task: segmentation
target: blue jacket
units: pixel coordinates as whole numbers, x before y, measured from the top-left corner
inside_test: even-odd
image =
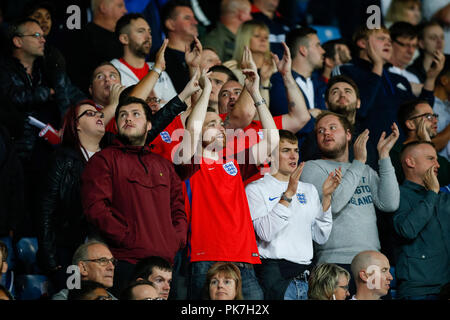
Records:
[[[399,246],[399,252],[396,271],[399,298],[410,296],[433,294],[438,294],[441,287],[450,281],[450,194],[444,193],[437,194],[432,191],[428,191],[422,186],[406,180],[400,188],[400,205],[393,218],[395,232],[400,236],[402,242]]]
[[[390,127],[394,121],[397,122],[397,113],[400,105],[409,100],[416,98],[412,92],[410,84],[406,78],[388,71],[389,65],[385,64],[382,77],[372,72],[372,64],[368,61],[359,58],[355,58],[349,63],[336,67],[333,71],[333,76],[341,74],[345,74],[355,81],[360,91],[361,106],[356,115],[356,123],[362,128],[370,129],[369,142],[376,145],[382,132],[385,131],[389,134],[391,131]],[[419,98],[426,99],[432,107],[434,103],[434,92],[423,89]],[[400,142],[404,140],[403,132],[401,132]]]

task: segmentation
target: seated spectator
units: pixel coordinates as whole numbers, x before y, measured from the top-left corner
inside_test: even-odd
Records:
[[[385,19],[385,23],[388,28],[395,23],[400,22],[406,22],[411,24],[415,26],[419,24],[422,20],[421,5],[421,0],[392,0],[386,14]]]
[[[211,266],[207,273],[204,291],[205,299],[208,300],[243,300],[242,289],[242,282],[240,270],[236,265],[231,262],[217,262]]]
[[[390,273],[390,266],[389,261],[385,255],[376,251],[364,251],[357,254],[353,259],[351,265],[351,269],[356,285],[356,293],[351,300],[380,300],[380,298],[387,295],[390,288],[390,282],[394,279]]]
[[[430,142],[424,141],[414,141],[404,146],[401,156],[401,160],[405,181],[400,188],[400,205],[393,218],[393,222],[395,231],[402,241],[397,247],[399,254],[396,266],[397,294],[399,299],[416,300],[437,300],[441,287],[450,282],[449,254],[450,242],[449,238],[450,212],[450,194],[439,192],[440,186],[437,176],[439,168],[436,150]]]
[[[428,21],[418,26],[419,31],[418,36],[418,43],[420,54],[408,68],[406,69],[417,76],[421,83],[425,83],[431,70],[436,66],[437,59],[442,55],[443,55],[445,44],[444,30],[438,22],[434,21]]]
[[[346,42],[342,39],[338,39],[336,40],[330,40],[322,44],[322,48],[325,50],[324,56],[323,69],[321,74],[322,76],[322,80],[327,84],[329,79],[330,79],[332,70],[337,66],[347,63],[351,60],[351,52]]]
[[[227,61],[232,59],[236,40],[236,35],[241,24],[252,19],[250,13],[251,3],[247,0],[225,0],[221,2],[220,18],[216,25],[216,27],[212,30],[201,40],[205,47],[210,47],[215,50],[221,61]]]
[[[286,41],[286,34],[290,31],[290,27],[288,25],[288,21],[284,19],[281,15],[277,10],[279,2],[279,0],[253,0],[252,3],[251,13],[254,20],[260,21],[267,25],[270,31],[270,45],[271,51],[278,55],[279,58],[281,58],[283,54],[283,48],[281,43]]]
[[[189,1],[183,0],[170,0],[163,6],[161,14],[161,18],[165,34],[169,40],[167,50],[165,51],[166,71],[171,79],[177,93],[181,92],[190,79],[189,68],[185,61],[185,52],[190,49],[191,44],[198,35],[198,31],[197,27],[198,23],[191,8]]]
[[[260,282],[265,292],[265,299],[290,300],[307,300],[308,277],[312,268],[313,248],[313,241],[318,244],[323,244],[327,241],[332,229],[331,200],[331,195],[340,183],[341,173],[337,170],[329,175],[322,186],[322,203],[314,185],[299,182],[299,178],[303,169],[304,163],[297,165],[299,156],[298,142],[296,136],[288,131],[280,130],[278,170],[272,174],[268,173],[261,179],[246,185],[246,192],[253,224],[257,238],[257,243],[262,265],[256,269]]]
[[[4,286],[0,284],[0,300],[14,300],[13,296],[12,295]]]
[[[415,96],[419,96],[423,86],[417,76],[406,69],[409,66],[413,59],[418,47],[418,43],[417,28],[411,24],[406,22],[395,22],[389,29],[392,41],[392,54],[389,61],[392,65],[388,70],[393,73],[401,75],[408,79],[411,85],[412,91]]]
[[[223,64],[234,72],[242,85],[244,82],[244,76],[242,72],[243,67],[241,64],[245,47],[249,48],[261,78],[261,85],[266,92],[262,93],[268,104],[269,102],[268,90],[270,83],[270,78],[276,70],[273,63],[269,43],[269,29],[263,22],[252,20],[243,23],[239,28],[236,37],[236,42],[232,60],[226,61]]]
[[[122,292],[120,299],[123,300],[164,300],[158,294],[157,290],[152,282],[147,280],[142,279],[134,281],[127,286]]]
[[[397,142],[392,149],[390,153],[397,178],[399,184],[402,184],[404,180],[404,175],[401,163],[401,153],[402,147],[413,141],[430,141],[432,142],[437,133],[437,127],[438,115],[433,110],[427,101],[416,99],[405,103],[400,106],[399,111],[398,118],[400,126],[406,134],[406,139],[402,142]],[[438,155],[437,160],[440,166],[438,177],[440,185],[445,186],[450,184],[450,162],[445,158]]]
[[[435,144],[438,152],[440,156],[444,157],[450,162],[450,59],[447,59],[444,68],[438,77],[436,83],[435,92],[434,90],[435,98],[435,103],[433,107],[433,112],[440,116],[438,117],[437,130],[438,136],[442,136],[443,142],[439,147],[436,138],[432,140]]]
[[[46,40],[44,52],[45,57],[45,69],[51,74],[60,70],[66,73],[66,62],[65,58],[59,49],[54,45],[50,44],[50,33],[52,29],[53,24],[53,20],[55,16],[55,11],[51,3],[47,1],[43,0],[38,0],[29,2],[29,6],[25,10],[25,15],[30,18],[38,21],[42,29]]]
[[[80,288],[78,289],[75,288],[70,290],[67,297],[67,300],[113,300],[107,291],[105,286],[100,283],[94,281],[88,280],[82,280],[80,283]]]
[[[92,282],[96,282],[99,284],[94,289],[101,285],[103,288],[110,289],[113,285],[114,271],[117,260],[112,255],[108,247],[105,243],[95,240],[91,240],[79,246],[73,255],[72,264],[78,266],[81,277],[81,280],[89,280]],[[51,300],[68,300],[69,289],[63,289],[53,296]],[[108,292],[108,296],[112,299],[117,300],[112,294]]]
[[[394,122],[392,126],[392,132],[388,137],[385,132],[379,138],[377,146],[379,157],[380,175],[366,164],[367,156],[366,144],[368,139],[369,131],[367,130],[360,134],[353,145],[354,153],[354,160],[349,163],[349,142],[352,138],[350,125],[344,116],[328,112],[322,114],[317,118],[315,130],[318,146],[321,151],[321,160],[312,160],[306,162],[299,181],[313,183],[322,199],[322,186],[327,177],[338,168],[342,168],[342,181],[332,195],[331,209],[333,216],[333,227],[328,240],[325,244],[316,246],[315,254],[318,262],[335,263],[349,271],[352,259],[358,253],[365,250],[380,250],[380,244],[376,219],[375,207],[386,212],[393,212],[398,208],[399,200],[399,191],[389,153],[399,136],[398,129]],[[355,293],[350,283],[350,294]]]
[[[146,280],[150,281],[155,289],[158,296],[166,301],[168,299],[171,287],[173,266],[165,259],[157,256],[152,256],[141,260],[137,263],[134,270],[133,279],[137,281],[142,280]]]
[[[145,75],[151,71],[158,73],[158,78],[153,89],[156,95],[163,100],[163,105],[170,100],[176,95],[176,91],[168,74],[164,71],[165,65],[164,60],[150,63],[145,61],[148,55],[152,46],[152,40],[150,27],[145,19],[141,14],[131,13],[121,16],[116,25],[115,32],[123,48],[123,56],[112,60],[111,63],[120,71],[121,77],[121,83],[126,87],[137,83],[144,78]],[[165,47],[167,44],[167,40],[161,45]]]
[[[370,135],[368,143],[375,148],[378,140],[383,131],[388,131],[391,126],[397,119],[397,112],[400,104],[415,97],[412,92],[410,83],[405,77],[389,72],[387,63],[392,56],[392,45],[389,30],[384,27],[377,29],[370,29],[365,25],[361,25],[354,34],[353,43],[357,48],[358,53],[349,64],[343,65],[334,69],[333,75],[345,74],[353,79],[359,87],[361,99],[361,106],[357,113],[356,121],[364,128],[369,129]],[[430,104],[434,103],[433,93],[435,80],[443,67],[445,58],[441,52],[434,57],[435,64],[430,68],[419,98],[428,100]],[[401,131],[400,141],[404,140],[405,133]]]
[[[345,300],[350,295],[349,290],[349,282],[351,278],[350,273],[345,269],[335,264],[327,263],[323,263],[316,266],[312,271],[308,281],[308,300]]]
[[[76,250],[85,240],[88,235],[88,225],[81,204],[81,175],[88,160],[105,145],[100,143],[105,133],[104,114],[96,109],[96,104],[91,100],[83,100],[68,110],[64,117],[62,141],[61,146],[55,151],[47,168],[44,182],[40,194],[37,213],[39,222],[38,235],[38,262],[43,271],[49,276],[55,290],[59,291],[66,286],[66,269],[71,264],[72,258]]]

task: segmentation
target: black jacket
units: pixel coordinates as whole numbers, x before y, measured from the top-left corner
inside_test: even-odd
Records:
[[[2,126],[0,126],[0,237],[8,235],[10,231],[16,231],[17,226],[21,221],[24,215],[24,180],[22,168],[13,147],[7,130]]]
[[[49,271],[58,266],[57,255],[57,247],[75,248],[83,242],[88,233],[87,223],[83,214],[80,192],[80,185],[81,175],[85,165],[85,161],[82,157],[81,153],[74,149],[66,147],[60,147],[55,152],[44,179],[40,199],[38,205],[38,242],[39,246],[38,261],[44,271]]]

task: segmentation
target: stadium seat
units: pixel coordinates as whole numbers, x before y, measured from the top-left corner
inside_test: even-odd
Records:
[[[322,44],[330,40],[339,39],[341,38],[341,34],[339,28],[338,28],[334,26],[329,26],[311,25],[311,27],[317,31],[317,35],[321,43]]]
[[[0,282],[13,296],[15,295],[14,280],[14,271],[8,269],[8,271],[2,275],[2,278]]]
[[[33,300],[44,299],[48,298],[48,285],[49,285],[47,276],[41,275],[20,275],[16,277],[15,285],[16,297],[17,300]]]
[[[0,237],[0,241],[2,241],[7,246],[8,254],[7,262],[8,264],[8,269],[10,270],[14,269],[15,263],[15,253],[13,247],[12,238],[8,236],[6,237]]]
[[[390,294],[392,298],[392,299],[396,299],[397,295],[396,296],[397,289],[396,276],[395,272],[395,267],[393,266],[391,266],[390,270],[391,276],[392,274],[393,279],[390,283]]]
[[[36,260],[36,256],[38,245],[37,238],[28,238],[21,238],[16,244],[17,263],[21,263],[21,274],[30,274],[39,273],[39,270],[37,266]]]

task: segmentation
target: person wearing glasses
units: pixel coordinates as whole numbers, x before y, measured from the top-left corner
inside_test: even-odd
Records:
[[[422,141],[431,141],[437,134],[438,114],[434,113],[433,108],[424,100],[416,99],[405,103],[400,106],[398,116],[399,124],[407,136],[403,142],[397,142],[392,149],[390,154],[397,178],[399,184],[402,184],[405,178],[402,168],[400,155],[401,153],[402,147],[411,142],[419,140]],[[438,177],[439,184],[442,186],[446,186],[450,184],[450,164],[448,160],[438,154],[437,159],[440,166]]]
[[[165,300],[160,297],[157,290],[152,282],[147,280],[142,279],[134,281],[127,286],[121,293],[120,300]]]
[[[390,265],[389,261],[385,255],[377,251],[364,251],[357,254],[353,259],[351,265],[351,269],[356,285],[356,294],[352,296],[351,300],[380,300],[380,298],[387,295],[390,288],[390,282],[394,279],[390,272]]]
[[[79,280],[81,282],[88,280],[96,282],[108,290],[113,286],[115,267],[117,264],[117,259],[114,258],[108,246],[103,242],[96,240],[89,240],[78,247],[72,257],[72,265],[78,267],[80,278],[72,282],[68,281],[65,288],[52,296],[52,300],[67,300],[70,289],[76,289]],[[107,292],[109,297],[113,300],[118,300],[109,292]]]
[[[101,149],[101,143],[105,133],[104,114],[96,109],[96,104],[91,100],[83,100],[76,105],[70,108],[64,117],[62,143],[53,154],[40,184],[39,199],[36,212],[38,219],[38,261],[41,268],[49,277],[57,292],[66,286],[66,269],[71,263],[72,256],[79,245],[84,242],[88,234],[88,226],[81,206],[80,185],[81,174],[90,157]]]
[[[438,180],[438,173],[441,169],[437,159],[437,154],[433,144],[427,141],[412,141],[404,146],[401,156],[401,161],[405,179],[404,183],[400,187],[400,205],[393,218],[394,230],[400,241],[397,243],[398,255],[396,269],[396,277],[398,286],[397,293],[399,299],[416,300],[437,300],[442,287],[450,281],[450,195],[440,191],[440,184]]]
[[[343,268],[335,264],[327,263],[323,263],[316,266],[312,271],[308,281],[308,300],[346,300],[349,295],[350,297],[349,288],[349,282],[351,278],[350,273]]]

